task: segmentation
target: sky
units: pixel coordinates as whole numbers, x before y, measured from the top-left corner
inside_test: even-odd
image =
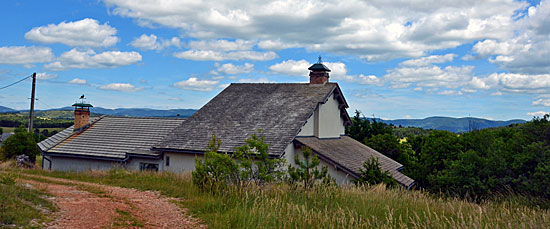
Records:
[[[349,105],[349,113],[359,110],[366,116],[386,119],[421,118],[433,116],[478,117],[496,120],[527,119],[550,112],[550,1],[471,0],[439,0],[427,1],[405,0],[265,1],[107,0],[99,1],[55,0],[49,1],[8,0],[0,2],[0,88],[37,72],[36,109],[49,109],[70,106],[83,94],[93,106],[108,108],[199,109],[231,83],[308,83],[308,68],[322,56],[322,62],[331,69],[330,80],[339,84]],[[16,109],[28,109],[32,81],[28,79],[0,91],[0,105]]]

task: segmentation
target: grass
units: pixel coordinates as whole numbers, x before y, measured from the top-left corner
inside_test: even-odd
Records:
[[[17,127],[0,127],[1,128],[2,128],[4,133],[9,133],[14,132]],[[50,132],[51,132],[55,130],[59,132],[65,129],[66,128],[38,128],[40,132],[44,130],[45,129],[49,130],[47,131]]]
[[[40,223],[50,220],[48,212],[56,211],[56,208],[54,204],[44,198],[47,194],[42,190],[32,189],[22,185],[15,183],[17,176],[15,173],[11,173],[0,173],[0,229],[5,226],[26,227],[39,227]]]
[[[130,212],[118,209],[116,209],[117,216],[115,217],[113,225],[115,227],[125,228],[134,227],[144,227],[144,223],[140,221],[133,217]]]
[[[437,198],[418,191],[409,191],[398,189],[387,190],[382,185],[369,188],[347,187],[320,187],[310,191],[296,190],[285,184],[279,184],[262,187],[252,186],[241,192],[234,190],[221,195],[212,195],[200,192],[193,186],[190,174],[153,173],[129,172],[122,170],[112,170],[108,172],[49,172],[38,170],[27,170],[28,173],[134,188],[141,190],[158,190],[164,195],[184,199],[179,204],[212,228],[297,228],[386,228],[483,228],[487,227],[524,228],[548,227],[550,223],[550,211],[538,208],[531,208],[513,201],[489,202],[478,204],[458,199]]]

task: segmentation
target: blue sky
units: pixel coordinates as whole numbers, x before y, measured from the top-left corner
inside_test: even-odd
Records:
[[[375,1],[218,1],[107,0],[103,1],[2,1],[0,11],[2,34],[0,38],[0,87],[10,84],[34,72],[38,73],[36,109],[48,109],[71,105],[83,93],[93,105],[109,108],[142,107],[159,109],[182,108],[199,108],[232,82],[308,82],[308,67],[321,55],[325,64],[332,69],[330,81],[339,83],[350,106],[349,113],[359,109],[366,115],[390,119],[438,116],[464,117],[470,116],[501,120],[518,118],[527,119],[550,112],[550,1],[389,1],[385,0]],[[29,103],[30,79],[0,91],[0,105],[18,109],[27,109]]]

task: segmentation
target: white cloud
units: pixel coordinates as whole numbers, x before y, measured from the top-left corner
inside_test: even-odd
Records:
[[[41,73],[37,73],[36,75],[37,79],[42,80],[53,79],[58,77],[58,75],[56,74],[51,74],[43,72]]]
[[[219,82],[220,81],[208,80],[199,80],[195,77],[192,77],[186,80],[174,83],[173,86],[176,87],[183,89],[189,90],[200,91],[212,91],[214,88]]]
[[[541,117],[545,115],[546,114],[550,114],[550,112],[541,111],[537,111],[535,112],[528,112],[527,115],[532,116],[536,116]]]
[[[331,80],[340,80],[348,82],[353,82],[361,84],[377,84],[381,81],[376,76],[372,75],[365,75],[361,74],[357,75],[348,75],[347,73],[346,64],[339,62],[322,62],[331,70],[330,74]],[[309,77],[309,71],[308,69],[312,64],[305,60],[287,60],[280,63],[274,64],[268,68],[273,72],[279,74],[293,76]]]
[[[127,83],[110,83],[112,84],[104,85],[100,86],[99,89],[106,90],[116,91],[125,92],[134,92],[139,91],[144,89],[140,87],[139,88],[134,86],[134,85]]]
[[[462,44],[478,40],[508,37],[514,32],[509,25],[513,23],[515,13],[523,9],[527,4],[523,2],[505,0],[487,1],[431,1],[425,2],[398,0],[390,1],[386,0],[364,1],[357,0],[341,1],[250,1],[245,3],[232,1],[206,1],[190,3],[184,1],[158,0],[143,1],[123,0],[105,0],[107,6],[111,9],[113,14],[136,19],[142,25],[159,25],[183,30],[186,35],[199,39],[221,39],[229,37],[244,40],[258,40],[258,47],[273,50],[290,47],[296,47],[314,51],[322,51],[356,55],[369,60],[388,59],[400,57],[420,57],[432,50],[437,50],[456,47]]]
[[[230,75],[237,74],[249,73],[252,72],[254,69],[254,64],[246,63],[243,65],[234,65],[230,63],[229,63],[219,66],[217,69],[218,72],[222,72],[226,74],[232,74]]]
[[[442,55],[435,55],[413,59],[401,62],[400,65],[409,66],[427,66],[432,64],[449,62],[453,61],[453,58],[456,57],[456,54],[448,53],[450,54]]]
[[[142,57],[138,52],[130,52],[112,51],[108,51],[97,54],[92,50],[80,51],[76,49],[73,49],[69,51],[64,53],[54,62],[45,65],[45,68],[50,70],[59,71],[76,68],[83,69],[89,68],[93,69],[102,68],[111,68],[129,65],[141,61]]]
[[[181,43],[180,39],[176,37],[172,37],[171,39],[167,40],[161,38],[157,38],[157,36],[153,34],[148,35],[144,34],[141,35],[141,36],[130,43],[132,46],[143,50],[161,50],[171,46],[180,47]]]
[[[387,74],[383,78],[383,80],[392,84],[399,84],[414,83],[420,87],[437,87],[456,88],[464,85],[468,83],[472,76],[473,66],[448,66],[443,68],[433,65],[417,67],[400,67],[389,70]]]
[[[70,81],[67,82],[70,84],[85,84],[88,82],[84,79],[75,78]]]
[[[289,48],[298,47],[298,45],[296,44],[286,43],[282,42],[279,38],[279,40],[263,40],[258,43],[258,47],[262,49],[269,50],[276,50],[276,51],[285,49]]]
[[[53,53],[51,49],[47,47],[25,46],[5,46],[0,48],[0,64],[21,64],[25,65],[35,63],[41,63],[51,61],[54,57]]]
[[[292,60],[287,60],[280,63],[270,66],[269,68],[272,72],[285,75],[295,76],[299,76],[308,77],[309,72],[308,68],[312,65],[307,61],[305,60],[298,60],[300,61]]]
[[[235,41],[221,40],[213,40],[203,41],[205,40],[197,41],[190,41],[188,44],[189,47],[194,50],[204,50],[227,51],[239,51],[248,50],[252,49],[256,42],[251,41],[247,41],[239,39]]]
[[[540,98],[540,99],[533,101],[532,105],[539,106],[543,106],[550,107],[550,99],[546,99]]]
[[[45,26],[35,27],[25,34],[25,38],[31,41],[49,44],[54,43],[61,43],[70,46],[97,47],[107,47],[115,45],[119,40],[119,38],[115,36],[117,30],[106,23],[101,26],[98,21],[90,18],[86,18],[79,21],[71,22],[62,22],[58,25],[52,24]]]
[[[262,78],[255,78],[257,79],[245,78],[239,79],[238,83],[275,83],[275,81],[272,81],[264,77]]]
[[[550,74],[544,74],[532,75],[526,74],[504,73],[494,73],[484,78],[473,77],[469,85],[470,86],[477,89],[497,89],[506,91],[510,92],[521,93],[546,93],[550,92]]]
[[[549,49],[550,45],[550,15],[550,1],[541,1],[539,5],[529,7],[526,15],[511,24],[509,29],[514,31],[513,35],[484,40],[476,43],[472,50],[480,56],[484,58],[488,57],[490,62],[497,64],[502,68],[514,73],[525,74],[542,74],[550,72],[550,53]]]
[[[443,90],[445,91],[441,91],[436,94],[443,95],[460,95],[464,94],[460,91],[448,90]]]
[[[243,51],[225,52],[221,52],[209,50],[190,50],[186,51],[173,53],[176,58],[186,59],[200,61],[212,61],[235,60],[243,60],[264,61],[274,59],[278,57],[277,53],[271,52]]]

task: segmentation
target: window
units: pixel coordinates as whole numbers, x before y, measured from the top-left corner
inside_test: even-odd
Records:
[[[166,166],[169,166],[170,164],[170,157],[168,156],[167,155],[165,160],[166,162]]]
[[[157,172],[159,168],[159,165],[158,164],[148,163],[140,163],[140,171],[153,171]]]

